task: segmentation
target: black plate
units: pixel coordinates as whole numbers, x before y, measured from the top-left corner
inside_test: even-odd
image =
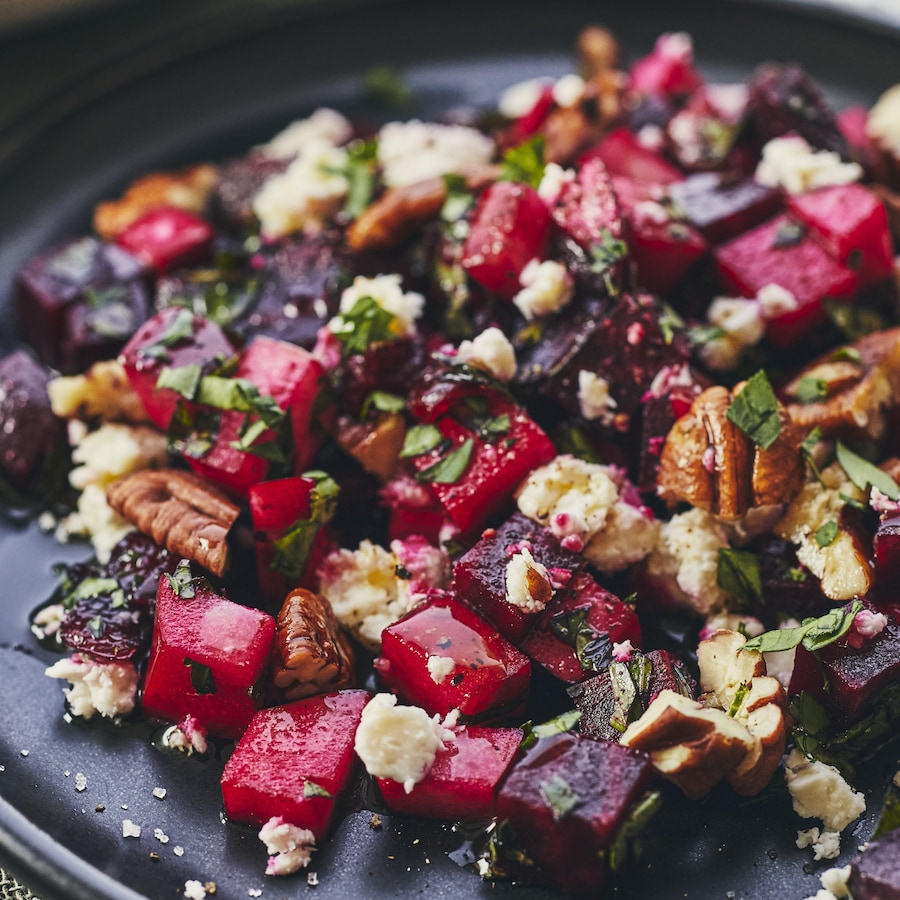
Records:
[[[56,89],[0,134],[0,350],[16,343],[9,293],[11,275],[28,257],[52,241],[88,230],[92,206],[145,170],[230,155],[269,137],[288,121],[324,103],[357,113],[371,112],[361,100],[361,79],[373,64],[388,61],[404,72],[419,98],[406,115],[428,115],[462,103],[489,103],[499,89],[524,77],[570,71],[573,39],[582,25],[599,19],[614,27],[631,53],[646,52],[661,30],[689,30],[694,36],[701,67],[713,80],[742,79],[762,59],[799,60],[821,81],[837,104],[873,101],[898,73],[900,32],[867,20],[815,13],[806,3],[758,4],[706,0],[615,3],[514,0],[302,4],[222,4],[228,15],[214,16],[211,5],[164,6],[174,19],[145,30],[121,27],[116,54],[103,44],[105,66],[69,84],[60,72]],[[0,855],[47,898],[177,898],[188,878],[217,882],[216,897],[234,900],[262,887],[264,897],[299,897],[310,891],[303,876],[274,882],[264,877],[264,849],[253,833],[221,824],[218,779],[223,761],[173,758],[155,751],[142,728],[65,724],[60,685],[41,675],[51,655],[36,646],[28,631],[28,612],[50,592],[52,561],[88,555],[84,547],[61,548],[35,530],[0,524]],[[774,788],[754,802],[740,802],[724,790],[695,805],[669,794],[641,862],[609,895],[625,897],[803,897],[815,893],[823,867],[793,845],[798,828],[810,825],[793,815],[785,790]],[[350,815],[313,861],[319,897],[394,896],[546,898],[557,895],[545,890],[486,886],[447,859],[458,840],[443,824],[389,818],[376,832],[366,811]],[[844,839],[843,863],[870,833],[895,759],[885,759],[865,771],[870,811]],[[121,837],[125,817],[143,826],[140,839]],[[137,6],[131,15],[144,27],[148,11]],[[76,773],[86,776],[86,790],[76,790]],[[163,801],[151,794],[158,785],[168,791]],[[53,56],[40,60],[53,71]]]

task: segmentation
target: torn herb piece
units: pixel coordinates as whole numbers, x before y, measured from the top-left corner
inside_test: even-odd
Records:
[[[870,486],[877,488],[891,500],[900,500],[900,487],[892,477],[867,460],[853,452],[839,440],[836,445],[836,452],[837,460],[852,483],[862,491],[866,491]]]
[[[729,717],[735,717],[739,711],[750,688],[750,682],[742,682],[737,689],[733,700],[729,708],[728,713]]]
[[[591,609],[590,604],[570,611],[564,611],[553,616],[550,621],[551,631],[572,647],[581,666],[586,671],[603,672],[612,661],[612,647],[609,635],[599,631],[587,621]]]
[[[474,449],[474,438],[467,438],[463,443],[432,465],[420,471],[417,476],[418,480],[425,482],[439,484],[454,484],[462,477],[469,465]]]
[[[306,779],[303,786],[303,798],[308,799],[314,797],[320,797],[328,799],[333,799],[333,794],[323,787],[315,782]]]
[[[437,426],[430,425],[416,425],[408,430],[400,454],[400,458],[410,458],[422,455],[436,448],[443,441],[443,437]]]
[[[346,355],[365,353],[371,345],[392,340],[395,336],[392,330],[396,317],[380,305],[373,297],[367,296],[359,298],[348,312],[342,313],[333,320],[329,326]]]
[[[612,279],[612,274],[615,268],[628,254],[628,247],[625,241],[614,236],[609,228],[604,227],[600,231],[600,241],[592,244],[590,250],[592,261],[591,272],[602,277],[606,288],[609,294],[614,297],[618,294],[618,289]]]
[[[569,710],[543,723],[534,726],[529,722],[523,726],[524,735],[520,745],[521,750],[526,750],[535,744],[539,739],[569,732],[577,725],[583,715],[580,710]]]
[[[405,399],[401,396],[384,391],[376,390],[369,394],[363,403],[360,414],[360,418],[364,420],[372,409],[382,412],[402,412],[405,408]]]
[[[817,545],[821,548],[825,548],[831,545],[836,538],[839,532],[839,527],[836,521],[829,521],[823,525],[816,531],[815,538]]]
[[[446,198],[441,210],[441,219],[448,224],[454,223],[460,220],[474,203],[474,196],[467,186],[466,179],[461,175],[450,173],[443,176],[446,189]]]
[[[167,350],[181,342],[189,340],[193,337],[193,329],[194,315],[189,309],[180,309],[173,318],[163,333],[157,340],[150,344],[138,348],[138,355],[167,362],[170,357]]]
[[[545,140],[543,135],[537,135],[529,140],[508,150],[504,155],[501,165],[500,181],[508,181],[526,183],[536,190],[539,186],[544,174],[544,156]]]
[[[163,368],[159,375],[155,386],[155,390],[171,389],[181,396],[189,400],[193,400],[198,391],[202,375],[202,368],[198,363],[174,368],[167,367]]]
[[[756,650],[763,653],[789,650],[801,645],[806,649],[812,652],[819,650],[837,641],[849,631],[856,615],[862,608],[862,602],[856,599],[849,608],[838,607],[817,618],[806,618],[800,626],[766,632],[746,642],[740,649],[741,651]]]
[[[546,804],[551,809],[554,821],[558,821],[578,807],[584,802],[578,794],[565,779],[558,775],[554,775],[548,781],[540,782],[539,790]]]
[[[718,552],[717,583],[723,590],[745,603],[764,603],[762,587],[761,564],[758,556],[751,552],[722,546]]]
[[[212,670],[208,665],[192,659],[189,657],[184,657],[183,663],[190,669],[190,675],[192,686],[195,692],[200,695],[209,695],[217,693],[217,689]]]
[[[803,441],[800,446],[801,453],[817,481],[824,486],[824,481],[813,455],[813,451],[816,445],[822,440],[823,436],[822,429],[816,425]]]
[[[831,361],[846,361],[857,365],[861,365],[862,361],[861,355],[857,349],[851,346],[844,346],[834,351],[831,356]]]
[[[779,413],[778,402],[765,371],[760,370],[747,381],[741,391],[737,393],[726,411],[727,419],[738,427],[756,444],[764,449],[769,449],[781,433],[781,419]]]
[[[643,836],[650,820],[661,808],[663,801],[662,794],[658,791],[649,791],[632,805],[605,852],[611,872],[618,872],[631,860],[639,858],[644,848]]]
[[[183,599],[191,599],[195,596],[190,561],[186,559],[182,559],[178,564],[173,574],[166,573],[166,578],[170,587],[175,595]]]
[[[805,376],[800,382],[797,388],[796,395],[797,400],[802,404],[808,404],[823,401],[828,398],[828,386],[825,379],[812,376]]]

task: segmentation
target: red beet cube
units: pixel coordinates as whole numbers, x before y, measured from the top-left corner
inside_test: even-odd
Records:
[[[423,707],[427,712],[445,715],[456,708],[467,721],[485,721],[522,713],[530,682],[530,663],[527,657],[466,606],[447,596],[424,603],[382,632],[382,654],[375,660],[375,667],[385,685],[406,702]]]
[[[402,784],[391,779],[377,779],[385,803],[392,811],[405,814],[467,822],[488,821],[494,814],[497,794],[501,783],[518,752],[523,733],[517,728],[494,728],[470,726],[456,730],[456,740],[447,743],[447,749],[438,753],[433,766],[423,780],[416,784],[411,793],[407,794]]]
[[[535,560],[546,568],[552,577],[560,583],[567,582],[581,571],[586,560],[579,554],[563,549],[550,530],[532,521],[520,513],[516,513],[499,528],[486,530],[480,540],[454,564],[454,592],[457,597],[491,622],[501,635],[517,645],[540,616],[540,612],[529,612],[507,601],[506,572],[509,561],[519,548],[527,547]]]
[[[560,680],[572,683],[581,681],[609,666],[612,644],[630,640],[636,648],[640,646],[641,632],[639,620],[633,608],[603,588],[588,573],[581,573],[569,583],[557,601],[548,607],[522,643],[522,650]],[[581,656],[576,651],[576,647],[582,647]]]
[[[275,628],[275,620],[266,613],[231,602],[216,593],[199,578],[176,590],[173,585],[179,585],[177,572],[174,580],[164,576],[159,583],[154,631],[142,698],[145,712],[174,722],[193,715],[209,733],[230,738],[240,737],[258,708]]]
[[[381,492],[381,503],[389,509],[388,537],[391,541],[412,536],[423,536],[431,545],[440,545],[443,527],[450,525],[448,518],[433,494],[426,486],[405,475],[401,475],[386,485]]]
[[[253,718],[225,766],[221,781],[226,815],[230,820],[260,825],[277,815],[293,825],[311,830],[318,841],[326,836],[338,796],[348,785],[354,765],[353,743],[362,712],[369,698],[364,690],[350,690],[314,697],[259,711]]]
[[[791,292],[796,300],[796,307],[776,314],[769,319],[766,336],[779,348],[790,347],[808,333],[827,321],[824,299],[849,301],[855,295],[858,280],[855,273],[835,260],[808,234],[786,215],[781,215],[715,249],[714,253],[720,276],[726,288],[746,297],[755,297],[763,286],[774,283]]]
[[[541,88],[539,96],[530,110],[522,116],[515,120],[512,126],[503,134],[503,145],[514,146],[527,140],[538,132],[547,116],[555,104],[553,97],[553,83],[547,83]]]
[[[510,182],[496,182],[485,191],[477,204],[463,251],[462,266],[474,280],[503,297],[512,298],[520,289],[519,274],[530,260],[543,257],[549,231],[550,219],[546,206],[534,189],[525,184]]]
[[[210,257],[214,232],[209,224],[195,215],[177,207],[161,207],[149,211],[126,227],[116,238],[117,244],[137,257],[160,273],[165,273],[175,268],[207,262]]]
[[[885,516],[880,520],[873,540],[875,573],[878,586],[894,586],[900,578],[900,515]]]
[[[156,385],[163,368],[175,369],[187,366],[200,366],[203,372],[210,372],[235,353],[235,348],[219,326],[207,319],[174,306],[160,311],[141,326],[124,347],[120,357],[132,386],[139,395],[152,421],[162,429],[167,429],[181,397],[174,390],[167,388],[157,390]]]
[[[559,227],[586,249],[590,249],[593,245],[602,243],[607,235],[618,240],[622,235],[622,223],[610,177],[603,162],[598,158],[588,159],[580,168],[576,180],[565,185],[551,211],[552,218]]]
[[[708,248],[707,242],[697,230],[683,222],[663,219],[654,215],[647,215],[638,210],[629,220],[631,258],[637,272],[636,278],[639,285],[654,294],[665,296],[684,280],[693,267],[705,256]]]
[[[656,185],[666,185],[684,179],[683,173],[657,153],[641,144],[633,132],[625,128],[618,128],[608,133],[599,144],[584,154],[581,160],[582,165],[592,158],[600,158],[611,176],[623,176],[638,182]]]
[[[850,184],[826,188],[788,198],[788,210],[800,221],[806,224],[825,249],[841,264],[857,272],[860,290],[889,278],[893,271],[893,249],[886,211],[878,197],[862,184]]]
[[[691,39],[684,33],[667,33],[660,35],[651,53],[635,62],[631,69],[631,86],[633,90],[645,94],[660,94],[664,96],[684,96],[698,89],[703,83],[703,79],[693,66],[693,51]]]
[[[617,744],[594,741],[570,733],[540,740],[513,768],[502,787],[497,802],[497,819],[507,820],[515,835],[514,844],[534,862],[534,869],[516,873],[554,887],[577,896],[596,897],[606,877],[605,852],[630,809],[649,785],[653,770],[647,758]]]

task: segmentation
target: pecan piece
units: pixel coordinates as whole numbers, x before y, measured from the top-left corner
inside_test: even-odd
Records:
[[[617,39],[608,29],[597,25],[592,25],[583,29],[577,38],[577,52],[583,76],[588,79],[610,70],[618,68],[620,57],[620,49]]]
[[[376,422],[359,423],[348,417],[342,417],[338,420],[335,435],[336,440],[343,450],[356,459],[365,471],[375,475],[383,482],[389,481],[396,472],[399,462],[399,455],[403,447],[406,435],[406,424],[403,416],[395,413],[381,415]]]
[[[273,650],[273,681],[289,701],[320,693],[351,687],[353,683],[355,658],[349,642],[341,630],[329,601],[323,596],[302,588],[296,588],[288,595],[278,615]]]
[[[107,500],[110,506],[138,528],[172,553],[194,561],[216,575],[223,576],[228,564],[227,534],[239,514],[239,507],[230,501],[225,494],[201,477],[192,473],[173,469],[136,471],[112,483],[107,489]]]

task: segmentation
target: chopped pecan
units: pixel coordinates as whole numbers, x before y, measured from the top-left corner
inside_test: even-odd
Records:
[[[47,388],[53,413],[61,418],[74,418],[107,422],[125,422],[133,424],[142,424],[150,421],[143,403],[132,387],[121,363],[116,360],[95,362],[83,375],[61,376],[50,381]]]
[[[438,216],[447,197],[447,186],[444,178],[431,178],[424,181],[402,187],[390,188],[377,200],[364,210],[348,229],[346,236],[350,247],[356,251],[389,249],[398,245],[429,221]],[[498,170],[495,166],[483,166],[465,173],[467,187],[475,192],[497,178]]]
[[[388,482],[398,469],[399,457],[406,437],[406,425],[403,415],[393,413],[383,415],[375,422],[358,423],[346,416],[338,420],[335,438],[342,449],[357,460],[364,470],[375,475],[383,482]]]
[[[786,408],[794,422],[807,431],[818,425],[825,436],[853,436],[877,438],[883,434],[885,425],[884,410],[893,405],[900,389],[900,327],[869,334],[845,348],[815,361],[784,387],[782,393],[790,402]],[[799,401],[800,392],[811,387],[817,389],[825,398],[804,403]]]
[[[592,25],[583,29],[577,38],[577,51],[583,76],[588,79],[608,71],[618,68],[620,57],[620,49],[617,39],[608,29],[597,25]]]
[[[112,483],[107,489],[107,502],[121,515],[172,553],[196,562],[219,577],[226,571],[228,563],[227,534],[239,514],[239,507],[230,501],[225,494],[201,477],[192,473],[173,469],[136,471]]]
[[[287,597],[279,613],[273,647],[273,679],[276,686],[283,691],[286,699],[292,700],[352,686],[354,675],[354,655],[348,640],[341,630],[329,601],[323,596],[301,588],[296,588]]]
[[[208,164],[201,164],[175,172],[160,172],[147,174],[133,182],[119,199],[98,204],[94,214],[94,229],[104,238],[112,240],[134,221],[153,209],[165,206],[174,206],[196,213],[202,213],[218,180],[218,168]]]

